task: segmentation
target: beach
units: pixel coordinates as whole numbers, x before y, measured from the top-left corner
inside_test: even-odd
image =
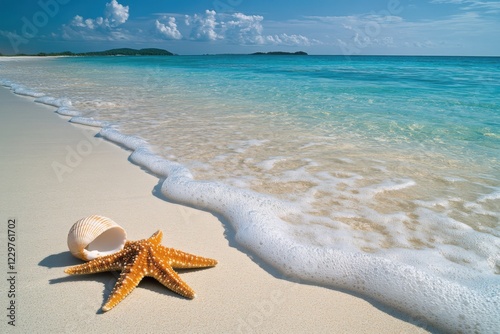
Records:
[[[9,318],[3,317],[2,332],[35,332],[72,333],[95,332],[117,333],[121,332],[230,333],[302,333],[426,333],[431,329],[372,300],[334,289],[295,282],[264,263],[235,242],[233,229],[221,216],[173,203],[157,190],[160,179],[127,160],[131,152],[96,136],[100,129],[72,124],[54,112],[56,108],[35,103],[33,98],[17,96],[3,87],[0,91],[0,133],[2,182],[0,199],[3,224],[0,233],[2,244],[8,239],[7,221],[15,222],[15,281],[15,296],[8,298],[4,293],[1,300],[4,311],[14,300],[15,310],[15,327],[8,323]],[[109,217],[125,228],[130,240],[147,238],[160,228],[164,234],[163,245],[218,260],[217,267],[199,270],[182,270],[180,275],[197,293],[195,300],[188,300],[173,293],[153,279],[144,279],[130,295],[110,312],[99,311],[117,279],[116,272],[70,277],[63,272],[66,267],[82,263],[68,252],[66,241],[67,233],[74,222],[93,213]],[[0,249],[3,269],[7,267],[7,248]],[[2,280],[2,292],[7,288],[8,280]]]

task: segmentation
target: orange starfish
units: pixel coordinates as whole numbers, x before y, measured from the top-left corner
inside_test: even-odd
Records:
[[[190,299],[195,298],[195,293],[179,276],[172,268],[194,268],[211,267],[217,264],[216,260],[201,257],[170,248],[160,245],[163,233],[159,230],[149,238],[137,241],[127,241],[123,249],[116,253],[109,255],[100,257],[83,264],[71,267],[64,271],[68,274],[89,274],[108,271],[121,270],[121,274],[110,295],[107,301],[102,308],[104,312],[109,311],[126,297],[139,283],[143,277],[149,276],[154,278],[171,290],[181,295]]]

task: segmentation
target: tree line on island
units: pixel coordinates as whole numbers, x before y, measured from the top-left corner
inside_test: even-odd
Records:
[[[37,54],[27,54],[21,53],[13,56],[81,56],[172,56],[176,54],[163,49],[153,48],[136,49],[128,48],[118,48],[104,51],[93,52],[75,53],[70,51],[47,53],[41,52]],[[308,55],[307,53],[302,51],[294,52],[272,51],[274,52],[257,52],[249,55]],[[4,55],[0,53],[0,56],[4,56]]]
[[[258,52],[250,54],[252,55],[308,55],[307,53],[303,51],[293,52],[274,51],[272,52]]]
[[[75,53],[70,51],[47,53],[41,52],[37,54],[17,54],[14,56],[170,56],[174,54],[166,50],[154,48],[137,49],[127,48],[118,48],[104,51],[91,52]]]

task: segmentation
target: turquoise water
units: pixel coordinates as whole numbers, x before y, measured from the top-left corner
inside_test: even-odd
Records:
[[[247,56],[180,56],[176,57],[113,57],[0,60],[0,80],[19,94],[42,96],[40,102],[54,105],[60,113],[75,116],[73,122],[103,127],[102,136],[135,150],[130,159],[165,179],[161,190],[167,197],[223,214],[235,228],[237,241],[262,259],[294,279],[356,291],[448,331],[490,332],[500,325],[500,58],[435,57]]]

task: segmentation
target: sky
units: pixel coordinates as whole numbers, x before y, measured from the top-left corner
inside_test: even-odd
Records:
[[[435,55],[500,56],[500,0],[267,0],[49,0],[0,0],[0,53],[6,54],[71,51],[75,52],[98,51],[121,47],[142,48],[162,48],[178,54],[250,53],[260,51],[304,51],[311,54],[358,55]]]

